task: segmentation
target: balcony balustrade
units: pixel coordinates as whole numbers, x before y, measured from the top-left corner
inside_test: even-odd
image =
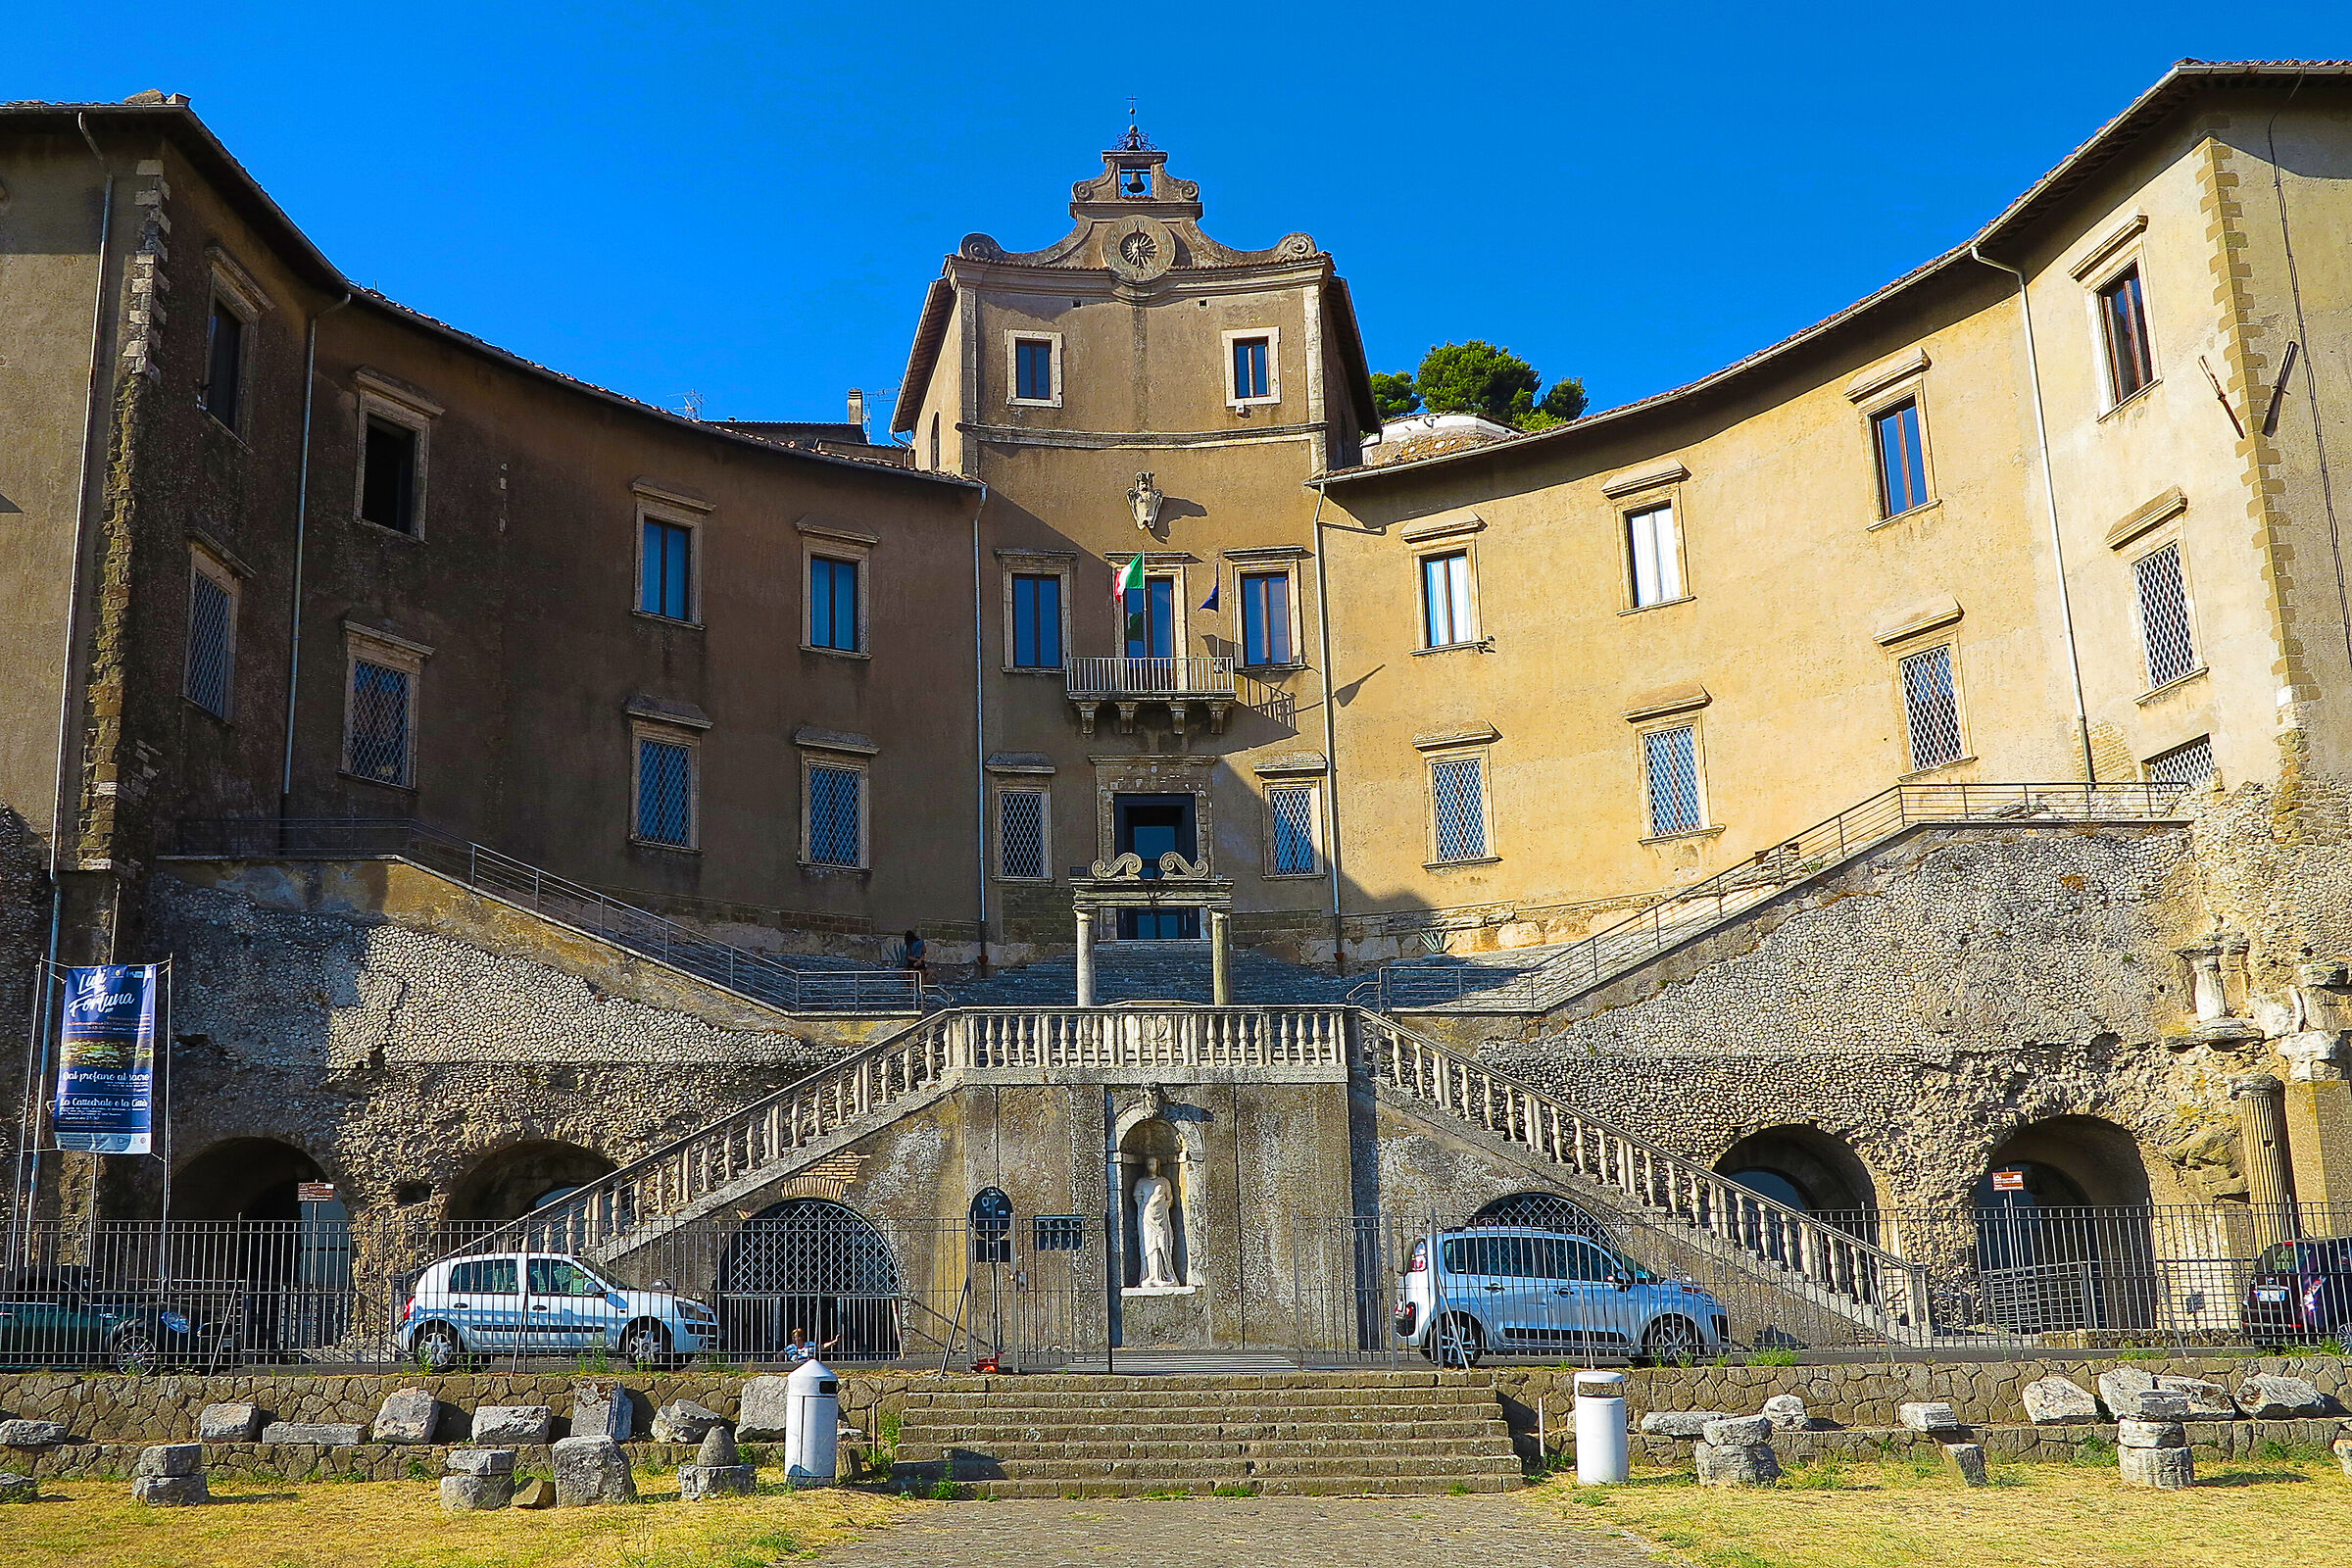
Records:
[[[1176,734],[1183,735],[1196,709],[1205,713],[1212,732],[1221,733],[1237,693],[1233,660],[1224,657],[1180,656],[1164,658],[1097,657],[1072,660],[1066,673],[1066,694],[1079,718],[1082,734],[1093,736],[1101,710],[1106,706],[1114,709],[1121,732],[1133,732],[1138,711],[1148,703],[1166,706]]]

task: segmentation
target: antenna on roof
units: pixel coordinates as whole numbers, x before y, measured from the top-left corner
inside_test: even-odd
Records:
[[[697,389],[689,389],[682,396],[682,413],[688,417],[700,422],[703,418],[705,395]]]

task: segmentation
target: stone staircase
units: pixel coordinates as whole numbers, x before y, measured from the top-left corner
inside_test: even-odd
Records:
[[[1108,941],[1095,946],[1097,1004],[1163,1001],[1207,1004],[1212,1000],[1210,943],[1204,940]],[[1327,1005],[1338,1002],[1354,981],[1280,960],[1250,949],[1236,947],[1228,956],[1233,1004],[1264,1006]],[[1066,1007],[1074,1001],[1076,981],[1074,954],[997,973],[986,980],[957,980],[954,997],[959,1006]]]
[[[917,1384],[906,1392],[892,1479],[899,1485],[931,1486],[945,1479],[996,1497],[1109,1496],[1167,1492],[1352,1494],[1505,1491],[1524,1482],[1491,1377],[1482,1373],[1368,1372],[1146,1376],[1067,1375],[958,1378]]]

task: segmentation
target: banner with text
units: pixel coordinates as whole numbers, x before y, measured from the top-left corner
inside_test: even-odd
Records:
[[[100,965],[65,969],[66,995],[52,1128],[57,1148],[97,1153],[141,1154],[151,1153],[159,965]]]

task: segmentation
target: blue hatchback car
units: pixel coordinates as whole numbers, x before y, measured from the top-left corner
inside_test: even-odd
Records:
[[[1487,1355],[1517,1353],[1684,1360],[1720,1353],[1728,1334],[1728,1316],[1720,1300],[1694,1286],[1658,1279],[1595,1238],[1532,1227],[1480,1226],[1418,1239],[1405,1264],[1392,1326],[1396,1336],[1442,1366],[1474,1366]]]
[[[440,1371],[481,1354],[571,1354],[600,1348],[640,1368],[662,1366],[711,1348],[717,1336],[716,1316],[709,1305],[662,1289],[633,1290],[613,1284],[575,1257],[560,1254],[497,1253],[445,1259],[428,1266],[416,1281],[398,1323],[401,1348],[428,1370]]]

